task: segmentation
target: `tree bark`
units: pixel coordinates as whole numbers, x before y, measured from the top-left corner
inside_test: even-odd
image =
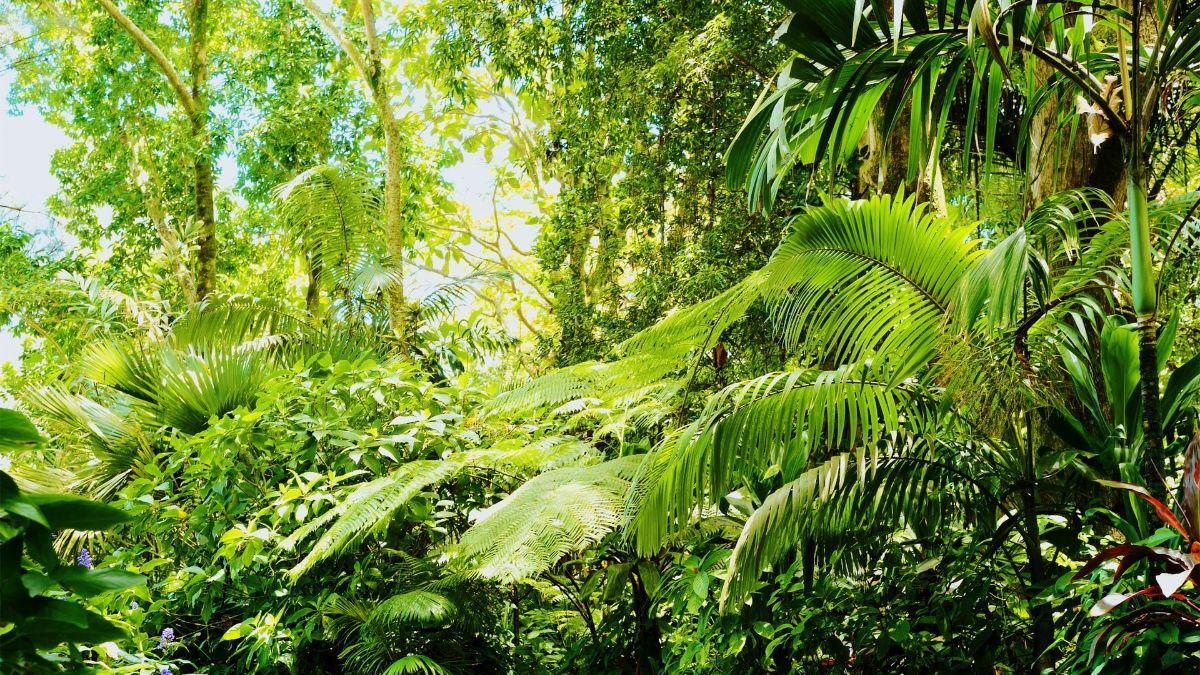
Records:
[[[1031,596],[1036,596],[1041,590],[1046,580],[1045,565],[1041,550],[1040,532],[1037,517],[1037,493],[1036,478],[1030,476],[1030,486],[1023,491],[1022,508],[1024,515],[1026,535],[1025,542],[1030,574]],[[1054,636],[1053,620],[1048,603],[1035,603],[1031,601],[1032,639],[1033,659],[1030,664],[1029,672],[1034,673],[1041,672],[1043,665],[1053,665],[1053,660],[1042,656],[1052,643]]]
[[[1091,140],[1087,115],[1076,115],[1077,121],[1074,125],[1059,125],[1059,117],[1065,108],[1073,111],[1077,103],[1068,96],[1056,95],[1048,98],[1030,121],[1028,137],[1029,207],[1036,206],[1052,195],[1063,190],[1091,187],[1109,194],[1117,204],[1121,202],[1125,181],[1125,172],[1120,139],[1112,136],[1097,146]],[[1054,70],[1042,61],[1034,61],[1034,72],[1039,85],[1045,85],[1054,74]]]
[[[162,244],[165,257],[180,286],[185,301],[190,305],[197,301],[195,281],[187,262],[187,255],[177,233],[167,220],[167,216],[160,197],[158,173],[152,161],[141,161],[137,142],[131,143],[126,139],[130,154],[130,174],[135,184],[144,196],[148,216]],[[146,177],[143,182],[138,175],[144,172]]]
[[[905,109],[898,118],[890,135],[885,138],[881,125],[883,121],[878,114],[868,124],[859,145],[863,159],[853,179],[851,190],[855,198],[864,198],[872,195],[895,194],[902,189],[909,195],[915,195],[918,201],[929,204],[935,214],[945,215],[947,206],[937,146],[932,148],[923,169],[911,182],[908,178],[911,112]]]
[[[382,52],[376,31],[372,0],[361,0],[367,47],[367,67],[371,70],[363,75],[368,78],[383,130],[385,142],[385,240],[388,252],[396,265],[403,261],[406,233],[404,218],[405,186],[403,180],[403,159],[408,149],[392,108],[387,79],[383,69]],[[390,321],[402,351],[407,352],[411,313],[406,304],[402,279],[397,278],[385,289]]]
[[[216,286],[217,244],[214,199],[214,174],[208,130],[207,84],[209,75],[208,45],[208,0],[193,0],[190,19],[191,91],[194,107],[190,119],[194,152],[196,215],[199,227],[197,239],[196,292],[198,299],[202,300],[208,296]]]
[[[1132,271],[1131,269],[1133,308],[1138,319],[1139,341],[1139,361],[1143,435],[1146,451],[1146,461],[1154,472],[1163,458],[1163,438],[1159,410],[1159,398],[1160,392],[1157,353],[1157,292],[1151,248],[1147,198],[1140,169],[1136,165],[1129,168],[1127,206],[1129,215]],[[1144,475],[1147,480],[1155,481],[1155,475]]]
[[[315,321],[320,320],[321,309],[320,305],[321,297],[321,284],[322,270],[320,264],[311,258],[306,256],[306,260],[308,269],[308,282],[305,297],[306,311],[309,317]]]
[[[658,672],[658,667],[662,660],[661,647],[661,632],[656,618],[651,614],[652,602],[641,578],[640,573],[635,566],[630,575],[632,588],[636,627],[636,655],[637,671],[638,675]]]

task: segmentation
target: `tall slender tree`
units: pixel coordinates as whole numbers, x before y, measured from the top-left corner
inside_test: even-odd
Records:
[[[209,59],[208,50],[209,28],[209,0],[190,0],[188,7],[189,43],[189,69],[190,83],[186,83],[180,73],[160,47],[111,0],[97,0],[102,7],[135,42],[142,51],[155,62],[175,93],[179,106],[188,118],[191,134],[194,173],[195,215],[199,225],[196,241],[194,298],[203,300],[216,287],[218,245],[214,199],[214,172],[209,123],[208,97]]]

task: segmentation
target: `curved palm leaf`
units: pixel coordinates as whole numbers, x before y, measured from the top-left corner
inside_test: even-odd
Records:
[[[442,594],[427,590],[417,589],[391,596],[375,607],[364,620],[369,629],[382,633],[397,627],[414,627],[443,625],[453,620],[458,613],[458,607],[454,602]]]
[[[930,215],[914,199],[885,196],[854,202],[835,201],[794,218],[787,236],[761,272],[764,294],[777,301],[775,317],[785,343],[822,361],[857,362],[884,354],[899,377],[924,364],[935,352],[959,297],[959,288],[980,253],[967,228],[954,228]]]
[[[906,388],[890,385],[867,366],[850,366],[834,371],[797,371],[771,374],[730,386],[713,396],[697,421],[665,440],[649,457],[634,482],[629,501],[629,531],[642,555],[654,555],[668,538],[682,529],[703,506],[715,503],[739,485],[742,475],[760,475],[773,466],[787,479],[803,473],[817,449],[851,446],[872,447],[886,435],[900,428],[902,411],[909,410],[914,398]]]

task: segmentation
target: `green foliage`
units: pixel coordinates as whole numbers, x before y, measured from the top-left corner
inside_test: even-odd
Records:
[[[685,3],[452,0],[334,3],[331,31],[295,0],[171,3],[0,0],[14,105],[34,107],[69,140],[52,162],[61,190],[45,207],[54,231],[30,230],[25,209],[0,226],[0,317],[24,350],[0,383],[32,421],[0,408],[0,534],[3,540],[0,670],[135,672],[424,674],[590,672],[1128,672],[1191,667],[1196,622],[1200,353],[1196,168],[1198,11],[1184,3],[1095,4],[844,0]],[[201,258],[217,244],[216,292],[196,298]],[[212,166],[217,238],[207,236],[201,175]],[[475,185],[481,159],[492,183]]]
[[[461,560],[460,564],[473,573],[503,583],[511,583],[538,576],[551,569],[564,556],[600,541],[622,522],[624,501],[632,478],[644,458],[632,455],[589,466],[556,469],[537,476],[524,483],[509,496],[475,515],[473,525],[463,533],[454,552]]]
[[[127,513],[103,504],[67,495],[22,492],[10,474],[0,470],[0,589],[0,664],[14,672],[61,672],[60,664],[81,664],[77,646],[125,639],[125,630],[78,600],[122,590],[144,583],[143,576],[117,568],[93,568],[89,557],[78,564],[62,564],[50,538],[54,531],[105,531],[129,520]],[[0,449],[9,450],[21,445],[42,443],[41,437],[24,415],[9,409],[0,409]],[[67,654],[52,654],[65,645]]]

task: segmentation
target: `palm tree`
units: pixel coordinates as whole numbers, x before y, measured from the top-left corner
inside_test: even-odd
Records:
[[[1174,0],[1122,4],[1019,1],[966,3],[845,0],[785,3],[794,13],[781,27],[777,37],[798,54],[780,74],[780,86],[758,104],[729,153],[730,181],[747,185],[753,207],[768,210],[788,170],[797,163],[823,162],[832,172],[849,158],[873,113],[887,135],[903,133],[898,124],[909,117],[909,174],[937,172],[949,125],[966,102],[960,137],[965,160],[979,147],[986,167],[991,167],[1004,97],[1017,97],[1023,113],[1005,122],[1017,125],[1026,168],[1044,163],[1046,127],[1070,139],[1082,124],[1094,149],[1115,153],[1124,174],[1131,286],[1129,302],[1138,319],[1140,342],[1142,421],[1149,462],[1160,461],[1163,449],[1156,361],[1158,298],[1147,198],[1162,190],[1164,176],[1175,168],[1200,109],[1195,73],[1200,57],[1200,9]],[[1108,177],[1105,188],[1120,183]]]

